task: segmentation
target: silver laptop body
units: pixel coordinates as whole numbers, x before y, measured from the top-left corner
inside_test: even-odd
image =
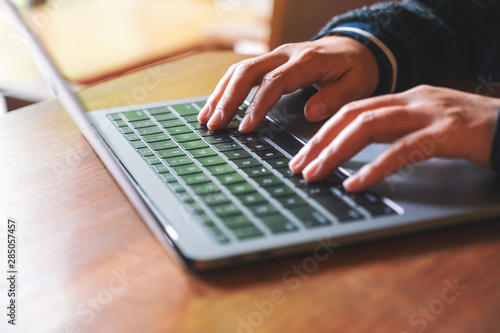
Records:
[[[416,231],[441,227],[500,215],[500,190],[495,174],[489,169],[459,160],[434,159],[408,167],[373,188],[391,214],[373,215],[337,187],[332,186],[333,193],[364,217],[344,223],[338,220],[313,198],[303,197],[322,214],[329,217],[329,223],[312,228],[308,227],[295,215],[284,210],[283,214],[296,229],[292,232],[275,233],[260,219],[249,213],[246,207],[242,208],[263,235],[255,238],[240,239],[225,226],[223,219],[213,212],[211,207],[188,187],[187,191],[210,219],[209,223],[218,227],[229,241],[221,243],[210,234],[193,212],[161,178],[129,141],[108,115],[129,112],[147,112],[163,107],[176,115],[175,105],[187,104],[196,109],[208,97],[204,96],[180,100],[87,112],[71,90],[46,52],[9,0],[0,0],[2,9],[17,31],[22,36],[38,67],[68,113],[89,142],[148,226],[171,255],[194,270],[202,270],[311,250],[318,246],[335,246]],[[267,117],[267,130],[260,133],[262,139],[288,158],[313,135],[322,124],[308,124],[303,115],[304,104],[314,91],[307,89],[283,97]],[[385,145],[371,145],[338,170],[338,175],[349,175],[385,149]],[[276,198],[267,194],[267,198],[276,207],[281,207]],[[290,184],[288,179],[273,170],[275,176]]]

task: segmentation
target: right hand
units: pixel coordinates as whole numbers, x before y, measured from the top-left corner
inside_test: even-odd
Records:
[[[198,117],[199,123],[206,123],[210,130],[221,130],[227,125],[254,86],[260,86],[241,123],[239,130],[244,133],[252,132],[261,122],[271,108],[275,105],[282,95],[313,85],[320,90],[307,103],[304,110],[306,118],[313,123],[330,117],[346,103],[371,96],[378,86],[379,76],[378,64],[373,54],[366,46],[348,37],[338,36],[329,36],[315,41],[284,45],[265,55],[243,61],[230,67],[208,100]]]

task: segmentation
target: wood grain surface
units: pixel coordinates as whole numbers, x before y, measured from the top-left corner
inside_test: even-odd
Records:
[[[340,246],[330,253],[321,248],[321,257],[305,254],[197,275],[179,268],[152,235],[56,100],[21,109],[0,118],[0,204],[2,233],[8,217],[15,218],[18,225],[19,273],[18,324],[12,332],[47,333],[80,332],[188,333],[201,332],[267,332],[498,332],[500,305],[500,225],[497,221],[476,221],[468,225],[349,246]],[[82,94],[91,109],[208,94],[229,65],[242,58],[231,53],[203,53],[142,71],[87,89]],[[2,242],[0,265],[0,332],[6,332],[5,299],[5,242]],[[161,74],[156,86],[150,85],[151,69]]]

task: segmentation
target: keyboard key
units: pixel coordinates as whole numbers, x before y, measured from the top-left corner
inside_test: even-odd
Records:
[[[242,214],[236,214],[238,215],[234,215],[225,217],[223,221],[225,225],[232,229],[235,229],[249,227],[253,226],[252,222],[246,215]]]
[[[290,208],[290,210],[302,223],[306,228],[312,228],[320,226],[331,225],[332,223],[324,215],[317,211],[313,208],[309,206],[297,208]]]
[[[197,161],[201,163],[204,167],[209,166],[222,164],[226,164],[228,162],[221,157],[217,155],[215,156],[210,156],[197,159]]]
[[[177,180],[173,174],[169,173],[161,173],[160,176],[164,182],[168,183],[172,183],[177,182]]]
[[[268,169],[261,165],[261,166],[254,167],[248,168],[243,169],[243,170],[248,176],[253,178],[256,177],[271,175],[272,175],[272,172]]]
[[[130,143],[135,147],[133,148],[140,149],[147,148],[147,145],[142,141],[134,141]]]
[[[268,175],[270,176],[263,176],[254,178],[254,179],[260,186],[265,187],[282,184],[282,181],[277,177],[273,175]]]
[[[333,196],[331,197],[324,197],[316,198],[316,201],[326,209],[332,213],[341,222],[361,219],[364,217],[358,212],[352,208],[344,202],[338,197]]]
[[[131,126],[136,129],[139,128],[155,126],[157,125],[151,120],[149,118],[148,120],[144,120],[140,121],[131,122]]]
[[[234,142],[226,142],[224,143],[215,144],[213,145],[218,151],[222,152],[241,149],[241,147],[238,143]]]
[[[204,213],[204,209],[199,206],[196,202],[190,202],[192,203],[187,203],[187,206],[189,210],[195,214],[202,214]],[[177,196],[183,195],[182,193]]]
[[[252,212],[255,215],[259,217],[263,217],[271,215],[278,213],[278,209],[274,206],[271,204],[267,202],[263,203],[249,206],[249,208]]]
[[[166,159],[172,157],[180,156],[185,155],[184,151],[181,148],[177,147],[178,148],[173,148],[161,150],[157,151],[157,152],[162,158]]]
[[[188,204],[192,204],[195,202],[193,198],[190,194],[186,192],[181,192],[183,193],[179,193],[176,195],[178,199],[184,203]],[[202,211],[203,213],[203,210]]]
[[[138,133],[142,135],[147,135],[159,133],[162,133],[162,129],[157,126],[153,126],[149,127],[141,128],[137,129]]]
[[[120,130],[123,134],[131,134],[135,132],[131,129],[131,128],[127,126],[128,127],[121,127]]]
[[[154,170],[158,173],[168,172],[169,171],[168,167],[162,164],[156,164],[152,166]]]
[[[238,239],[243,240],[247,239],[261,237],[265,235],[256,227],[252,225],[250,225],[246,227],[240,227],[236,229],[232,230],[233,233]]]
[[[211,180],[209,176],[203,173],[195,173],[197,174],[193,174],[182,176],[182,178],[188,186],[195,185],[210,182]]]
[[[128,127],[127,123],[124,121],[120,119],[121,120],[118,120],[114,121],[115,125],[118,127]]]
[[[283,184],[281,185],[279,185],[270,187],[266,187],[265,189],[272,197],[276,197],[289,196],[295,194],[295,192],[289,187]]]
[[[260,137],[253,133],[249,134],[243,134],[239,136],[238,135],[238,140],[242,142],[244,144],[259,142],[261,141]]]
[[[154,155],[154,153],[151,149],[147,148],[142,148],[144,149],[139,149],[139,153],[140,152],[142,156],[147,157],[145,156],[150,156]]]
[[[290,232],[298,230],[297,226],[296,226],[291,222],[285,216],[281,215],[271,215],[273,216],[264,217],[260,220],[274,233],[277,233]]]
[[[169,109],[165,106],[164,107],[160,107],[148,109],[146,110],[152,115],[154,115],[167,113],[171,113]]]
[[[228,128],[230,129],[226,129],[227,133],[235,137],[238,137],[243,135],[245,134],[240,132],[239,133],[238,128]]]
[[[214,131],[210,130],[205,126],[207,125],[201,125],[196,128],[197,132],[204,137],[216,135],[218,135],[225,132],[221,131]]]
[[[224,193],[220,192],[216,193],[214,193],[202,196],[201,199],[209,206],[219,205],[222,204],[231,202],[231,201]]]
[[[288,167],[288,164],[290,160],[288,158],[284,157],[285,158],[279,158],[267,160],[267,164],[268,163],[274,168]]]
[[[218,216],[222,218],[228,216],[238,214],[242,212],[240,210],[235,204],[231,203],[227,203],[225,204],[218,205],[212,206],[210,207],[214,213]]]
[[[227,164],[222,164],[224,165],[218,165],[207,167],[207,170],[212,173],[210,174],[216,175],[220,175],[234,172],[234,168]]]
[[[117,120],[121,120],[120,114],[118,113],[110,113],[112,114],[107,114],[108,118],[109,118],[114,121]]]
[[[178,112],[181,116],[196,115],[199,113],[198,109],[196,109],[193,105],[189,104],[181,104],[177,105],[171,106],[174,110]]]
[[[161,121],[160,123],[164,128],[177,127],[183,125],[184,125],[184,121],[183,123],[182,120],[178,119],[173,119],[169,120]]]
[[[388,206],[384,204],[374,204],[376,205],[372,205],[362,206],[367,210],[368,210],[373,217],[375,217],[383,215],[388,215],[397,214],[393,209]]]
[[[208,148],[208,146],[204,141],[200,140],[196,141],[194,141],[180,142],[180,145],[185,149],[189,151],[192,150],[203,148]]]
[[[244,182],[245,180],[241,175],[235,172],[234,173],[219,175],[218,174],[217,178],[222,184],[226,186],[229,185]]]
[[[229,238],[221,231],[219,227],[212,223],[213,224],[205,224],[206,229],[215,241],[222,244],[226,244],[230,242]]]
[[[201,172],[201,170],[197,165],[193,164],[189,165],[185,165],[172,167],[172,169],[177,175],[181,176],[190,174],[199,173]]]
[[[266,160],[277,158],[283,158],[284,156],[282,153],[275,149],[271,150],[269,150],[257,151],[255,152],[261,159]]]
[[[150,118],[142,111],[130,111],[128,112],[122,112],[122,115],[130,122],[132,122],[140,120],[146,120]]]
[[[183,125],[181,126],[166,128],[166,131],[171,135],[181,134],[186,133],[191,133],[192,131],[193,130],[188,127],[189,126]]]
[[[261,142],[257,142],[247,143],[246,146],[248,148],[253,152],[261,151],[266,150],[274,150],[275,148],[271,145],[268,143],[264,141],[259,141]]]
[[[179,193],[186,192],[186,191],[183,185],[176,181],[174,182],[168,183],[169,188],[175,193]]]
[[[220,190],[215,183],[207,183],[205,184],[193,185],[191,188],[196,194],[201,196],[204,195],[216,193],[220,192]]]
[[[230,160],[234,160],[251,157],[251,155],[246,151],[242,149],[238,149],[240,150],[234,150],[222,152],[222,156],[223,155]]]
[[[129,134],[125,135],[128,140],[131,141],[135,141],[140,140],[140,138],[137,134],[133,133],[134,134]]]
[[[155,142],[150,144],[153,149],[156,150],[160,150],[164,149],[173,148],[177,147],[177,144],[171,140],[165,141]]]
[[[294,185],[300,188],[302,188],[308,186],[309,184],[306,179],[305,180],[301,174],[296,174],[298,175],[294,175],[288,179],[294,184]]]
[[[211,156],[215,156],[217,155],[216,151],[209,147],[208,148],[194,149],[189,151],[190,154],[196,159],[203,157]]]
[[[198,115],[196,114],[192,115],[185,116],[183,117],[186,122],[191,123],[198,123]]]
[[[215,134],[217,135],[207,136],[206,139],[207,141],[212,144],[227,142],[232,142],[233,140],[229,135],[225,134]]]
[[[195,133],[191,132],[189,133],[185,133],[181,134],[173,135],[173,137],[177,142],[181,142],[192,141],[198,140],[203,142],[200,137]]]
[[[145,157],[145,158],[149,164],[153,165],[158,164],[162,163],[161,162],[160,158],[159,158],[156,156],[147,156],[149,157]]]
[[[185,155],[182,155],[173,157],[167,158],[165,158],[164,161],[171,167],[183,165],[192,164],[193,162],[193,160],[189,157]]]
[[[288,208],[293,207],[299,207],[306,206],[307,202],[298,195],[291,195],[293,196],[283,197],[278,197],[277,199],[283,206]]]
[[[284,177],[289,178],[293,177],[294,175],[291,170],[290,170],[288,166],[286,167],[284,167],[276,169],[279,173],[281,173]]]
[[[240,123],[240,121],[236,119],[231,120],[228,124],[227,124],[225,128],[228,129],[237,129],[239,127]]]
[[[232,161],[240,168],[246,168],[253,167],[257,166],[262,167],[262,164],[256,159],[252,157],[250,157],[248,158],[239,159]]]
[[[145,141],[149,143],[161,141],[168,140],[170,140],[170,137],[165,133],[160,133],[156,134],[146,135],[143,137]]]
[[[166,113],[160,114],[157,115],[154,115],[153,118],[159,122],[170,120],[178,119],[177,116],[170,112]]]
[[[227,187],[232,194],[237,195],[253,192],[255,191],[255,188],[249,183],[242,183],[238,184],[235,184],[227,186]]]
[[[306,186],[301,188],[308,196],[313,198],[324,197],[334,196],[334,195],[331,190],[332,186],[331,185],[327,183],[322,182],[320,183],[311,183]]]
[[[238,195],[238,199],[246,206],[260,203],[267,202],[267,199],[261,194],[255,191],[255,192],[248,193],[246,194]]]

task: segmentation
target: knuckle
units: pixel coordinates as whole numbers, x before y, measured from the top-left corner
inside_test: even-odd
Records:
[[[298,55],[298,60],[302,62],[306,62],[308,61],[315,60],[321,53],[321,52],[318,48],[314,47],[309,47],[304,50],[301,51]]]
[[[376,121],[375,112],[371,110],[363,112],[362,113],[358,115],[356,119],[359,124],[360,127],[365,127],[370,126]]]
[[[283,53],[288,54],[294,50],[297,46],[297,43],[289,43],[278,46],[273,52],[274,53]]]
[[[263,76],[262,83],[269,84],[274,84],[282,82],[284,80],[285,72],[282,70],[275,70]]]
[[[234,70],[235,74],[238,75],[243,75],[248,72],[251,71],[257,62],[257,61],[253,59],[249,59],[247,60],[241,61],[241,62],[235,65]]]

